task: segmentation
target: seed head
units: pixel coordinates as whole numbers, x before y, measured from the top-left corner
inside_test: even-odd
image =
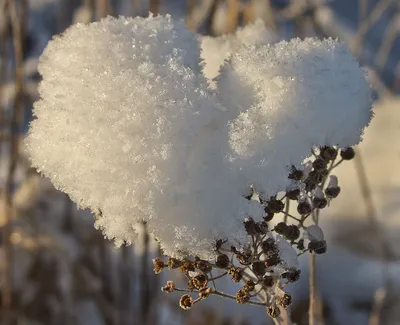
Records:
[[[340,152],[340,155],[342,159],[347,160],[352,160],[355,156],[355,150],[353,148],[349,147],[344,149],[343,148]]]
[[[195,266],[194,262],[193,262],[189,260],[186,260],[178,267],[183,273],[187,274],[191,271],[194,272],[195,270]]]
[[[256,261],[252,263],[252,270],[256,276],[263,276],[265,274],[266,268],[264,262],[260,261]]]
[[[262,242],[261,247],[262,250],[265,254],[270,255],[277,254],[279,250],[277,245],[275,241],[271,236],[270,238],[268,238],[264,241]]]
[[[236,254],[236,257],[240,264],[245,265],[250,265],[252,262],[252,256],[251,252],[240,252]]]
[[[299,280],[301,271],[296,269],[291,269],[286,272],[282,274],[282,278],[288,280],[288,282],[295,282]]]
[[[289,240],[296,240],[300,235],[300,231],[298,227],[299,226],[293,225],[288,225],[284,234],[283,235]]]
[[[247,303],[250,299],[249,292],[244,288],[243,288],[239,290],[236,295],[236,299],[237,303],[242,304],[243,304]]]
[[[172,281],[167,281],[167,284],[162,287],[161,289],[163,292],[170,293],[174,291],[175,289],[175,283]]]
[[[327,161],[335,160],[337,156],[338,153],[336,149],[332,147],[327,146],[320,148],[320,156]]]
[[[281,260],[279,256],[279,254],[272,254],[274,255],[267,256],[265,261],[265,265],[266,267],[270,267],[275,266],[281,262]]]
[[[200,259],[195,262],[195,267],[201,271],[201,272],[206,273],[210,272],[212,269],[212,265],[208,262]]]
[[[317,197],[313,198],[312,202],[314,207],[318,209],[322,209],[326,207],[328,202],[326,198],[320,198]]]
[[[280,200],[275,199],[277,198],[273,198],[269,201],[268,202],[268,210],[273,213],[278,213],[282,211],[283,211],[284,207],[284,203]]]
[[[292,189],[294,190],[290,190],[286,192],[286,196],[291,200],[297,200],[297,199],[300,194],[300,190],[298,189]]]
[[[169,258],[168,263],[168,268],[171,269],[175,269],[181,266],[182,264],[182,262],[174,258]]]
[[[300,181],[301,180],[303,176],[303,172],[302,171],[297,169],[293,166],[292,165],[292,169],[291,172],[288,177],[288,178],[296,181]]]
[[[187,310],[192,308],[193,304],[193,299],[190,295],[186,294],[182,296],[181,296],[179,304],[182,309]]]
[[[264,221],[268,222],[272,220],[274,216],[274,213],[271,212],[267,209],[269,208],[265,208],[266,215],[263,217]]]
[[[307,201],[302,201],[304,202],[299,202],[298,207],[297,205],[297,210],[300,215],[305,215],[311,213],[312,209],[312,208],[309,202]]]
[[[282,294],[284,295],[278,297],[277,299],[277,303],[284,308],[287,308],[292,302],[292,296],[286,293]]]
[[[325,160],[321,158],[317,158],[313,163],[313,168],[317,171],[321,171],[326,169],[327,168],[327,164],[326,160]]]
[[[236,267],[232,267],[228,270],[228,274],[231,275],[233,283],[234,282],[240,282],[243,276],[243,272],[240,268]]]
[[[247,217],[249,218],[246,218],[244,222],[243,222],[245,230],[246,230],[247,234],[252,235],[256,235],[257,233],[256,224],[252,218],[251,217]]]
[[[275,226],[274,231],[276,232],[283,235],[286,231],[287,226],[286,223],[282,222],[280,222]]]
[[[341,189],[338,185],[337,187],[328,187],[325,189],[325,193],[327,197],[331,199],[336,198],[340,193]]]
[[[279,306],[278,308],[276,305],[272,305],[267,307],[267,311],[268,315],[272,318],[277,318],[280,314]]]
[[[155,258],[151,261],[153,262],[154,270],[155,274],[159,274],[164,268],[166,266],[164,262],[161,258]]]
[[[196,289],[201,289],[207,286],[208,282],[208,278],[206,274],[202,273],[201,273],[193,277],[193,285],[194,285]]]
[[[308,248],[311,252],[315,252],[317,254],[321,254],[325,253],[327,249],[327,245],[325,240],[320,240],[322,241],[312,241],[308,244]]]
[[[216,266],[220,268],[225,268],[229,266],[230,262],[230,261],[229,257],[225,254],[219,254],[216,260]]]
[[[253,291],[255,288],[255,284],[252,280],[248,280],[245,285],[244,288],[246,290],[249,292]]]

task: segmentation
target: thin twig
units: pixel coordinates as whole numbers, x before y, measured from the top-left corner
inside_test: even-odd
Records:
[[[315,257],[315,253],[311,252],[309,256],[309,288],[310,292],[309,297],[309,325],[315,325],[315,320],[316,312],[315,308],[316,298],[316,276]]]
[[[6,213],[6,223],[4,227],[4,237],[6,257],[6,264],[5,277],[3,285],[2,296],[3,308],[9,309],[12,301],[13,247],[10,237],[13,231],[12,222],[12,214],[13,208],[12,195],[14,182],[14,178],[18,160],[19,152],[19,136],[20,126],[22,126],[24,117],[23,112],[24,75],[23,54],[23,47],[24,23],[26,15],[27,5],[25,0],[21,1],[19,10],[15,0],[8,0],[8,7],[10,11],[12,33],[13,39],[15,62],[15,95],[11,121],[11,145],[10,160],[5,189]]]

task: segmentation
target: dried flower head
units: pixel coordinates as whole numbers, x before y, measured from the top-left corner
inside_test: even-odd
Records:
[[[155,274],[159,274],[164,268],[166,266],[164,262],[161,258],[155,258],[151,261],[153,262],[154,270]]]
[[[287,308],[292,302],[292,296],[287,293],[285,293],[282,295],[277,297],[277,303],[284,308]]]
[[[341,150],[340,153],[341,158],[345,160],[352,160],[355,156],[355,150],[353,148],[349,147]]]
[[[182,261],[179,260],[175,258],[170,257],[168,260],[168,268],[171,269],[175,269],[181,266],[182,265]]]
[[[207,286],[208,282],[208,278],[206,274],[202,273],[201,273],[193,277],[193,284],[196,289],[201,289]]]
[[[236,267],[232,267],[228,270],[228,274],[231,275],[232,281],[235,282],[240,282],[243,276],[243,272],[240,268]]]
[[[207,261],[201,260],[200,259],[195,262],[195,267],[201,271],[201,272],[205,273],[209,273],[212,269],[212,265]]]
[[[193,305],[193,299],[190,295],[186,294],[182,296],[181,297],[179,303],[180,307],[185,310],[191,309]]]
[[[267,310],[268,315],[272,318],[275,318],[279,316],[280,315],[280,311],[279,307],[278,307],[275,305],[270,305],[272,306],[268,306],[266,310]]]
[[[161,289],[163,292],[170,293],[174,291],[176,287],[174,282],[172,281],[167,281],[167,284],[162,287]]]
[[[216,266],[220,268],[227,268],[229,266],[230,262],[230,261],[229,257],[225,254],[221,254],[217,256],[216,262]]]
[[[236,295],[236,299],[237,303],[243,304],[248,302],[250,299],[249,292],[244,288],[243,288],[238,291],[237,291]]]

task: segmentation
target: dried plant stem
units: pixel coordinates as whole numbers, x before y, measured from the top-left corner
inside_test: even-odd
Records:
[[[350,44],[354,54],[359,55],[361,50],[361,46],[364,38],[370,28],[379,20],[382,15],[387,9],[392,2],[391,0],[380,0],[375,6],[371,13],[364,20],[360,26],[351,44]]]
[[[309,292],[310,290],[309,299],[309,325],[315,325],[316,307],[316,273],[315,258],[315,254],[313,251],[309,256]]]
[[[379,325],[380,323],[380,317],[381,313],[384,303],[386,295],[386,290],[383,288],[379,288],[375,293],[373,309],[369,319],[368,325]]]
[[[2,295],[2,300],[3,306],[6,310],[10,309],[12,301],[12,290],[13,272],[12,268],[13,262],[13,247],[10,238],[12,231],[12,215],[13,207],[12,196],[14,181],[14,176],[18,161],[19,151],[19,129],[23,122],[23,105],[24,81],[23,48],[24,23],[26,16],[27,5],[25,0],[19,1],[20,5],[14,0],[8,0],[8,7],[10,12],[15,62],[15,95],[11,121],[11,145],[10,160],[5,189],[6,217],[6,223],[4,227],[4,241],[6,256],[6,268],[4,276]]]
[[[236,297],[219,291],[212,291],[211,294],[212,294],[226,298],[231,299],[236,301]],[[266,307],[269,305],[266,303],[259,302],[250,300],[251,301],[246,302],[246,304],[261,306]]]
[[[96,13],[98,14],[96,15],[98,20],[105,17],[109,14],[110,14],[110,5],[109,0],[97,0]]]

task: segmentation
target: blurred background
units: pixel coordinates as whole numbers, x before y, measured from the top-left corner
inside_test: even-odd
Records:
[[[160,290],[161,284],[174,275],[153,275],[151,258],[159,254],[158,248],[144,227],[137,244],[117,249],[93,227],[93,218],[88,211],[79,211],[66,195],[54,189],[50,183],[31,169],[21,143],[32,118],[32,105],[38,98],[39,75],[37,71],[38,58],[49,40],[72,24],[79,22],[88,23],[108,15],[143,16],[169,13],[175,18],[184,19],[191,30],[213,37],[233,33],[238,28],[260,18],[271,31],[281,39],[296,37],[337,37],[348,43],[352,51],[366,70],[376,95],[375,118],[365,135],[365,140],[357,149],[357,159],[341,166],[337,172],[343,193],[322,216],[328,243],[328,253],[317,258],[318,304],[318,324],[335,325],[368,325],[400,324],[400,100],[400,0],[96,0],[0,0],[0,307],[0,324],[75,325],[107,325],[188,324],[193,325],[270,324],[262,308],[238,305],[233,302],[211,297],[188,313],[178,307],[179,295],[164,295]],[[290,316],[297,325],[307,324],[308,300],[307,256],[302,262],[302,280],[290,289],[295,294]]]

